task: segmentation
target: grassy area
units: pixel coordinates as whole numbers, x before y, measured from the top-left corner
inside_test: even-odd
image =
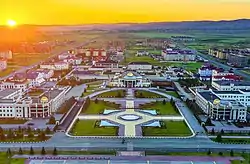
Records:
[[[177,109],[176,111],[175,109],[170,102],[166,102],[165,106],[163,103],[164,102],[156,101],[158,102],[154,102],[141,105],[140,106],[141,109],[150,109],[157,110],[158,114],[163,115],[180,115]]]
[[[198,72],[196,71],[204,64],[201,62],[192,62],[188,63],[178,62],[168,62],[167,65],[169,66],[182,67],[188,71],[194,72]]]
[[[167,33],[152,31],[148,31],[150,32],[137,32],[131,33],[129,34],[134,35],[138,37],[147,38],[171,38],[171,36],[191,36],[189,35],[177,33]]]
[[[26,159],[15,159],[9,158],[7,157],[5,152],[0,152],[0,164],[24,164]]]
[[[27,120],[19,119],[0,119],[0,124],[25,124],[23,123],[27,122]]]
[[[126,56],[121,64],[127,64],[131,62],[147,62],[153,65],[161,65],[163,64],[158,61],[153,59],[152,57],[148,56],[135,56],[136,52],[131,51],[127,51],[129,52],[126,52]]]
[[[162,126],[160,127],[142,127],[143,135],[146,136],[188,136],[192,135],[191,131],[190,130],[184,121],[162,121]]]
[[[85,111],[81,111],[82,113],[87,114],[95,114],[104,113],[102,112],[106,109],[118,109],[119,107],[119,105],[114,103],[104,101],[100,101],[99,99],[98,103],[93,102],[95,101],[90,101],[90,105],[88,107]]]
[[[76,122],[76,123],[71,130],[70,134],[77,136],[117,136],[119,127],[99,127],[96,120],[80,120]]]
[[[104,93],[99,94],[97,97],[106,98],[113,97],[120,98],[124,98],[126,95],[126,91],[124,90],[117,90],[113,91],[109,91]]]
[[[156,93],[151,92],[143,90],[136,90],[135,93],[135,97],[138,98],[163,98],[165,97]]]
[[[156,91],[161,92],[169,95],[177,98],[179,97],[178,93],[174,91],[168,91],[158,90]]]
[[[39,142],[42,140],[38,137],[35,137],[29,138],[26,136],[25,136],[22,138],[8,139],[6,138],[5,140],[1,140],[0,142]],[[48,137],[47,136],[45,140],[48,140],[50,138]]]

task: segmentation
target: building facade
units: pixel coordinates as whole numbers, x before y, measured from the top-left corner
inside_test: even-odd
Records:
[[[196,59],[196,53],[194,51],[190,50],[183,50],[175,49],[177,50],[171,49],[167,49],[162,51],[162,55],[164,59],[164,60],[169,61],[195,61]]]
[[[0,59],[0,70],[4,70],[7,69],[7,60],[5,59]]]
[[[12,51],[0,51],[0,58],[8,59],[12,59],[13,55]]]
[[[236,67],[244,67],[248,66],[248,62],[249,58],[247,56],[241,55],[231,54],[229,55],[228,56],[228,63],[229,63]]]
[[[245,122],[247,117],[247,106],[244,104],[236,100],[222,98],[210,90],[206,90],[201,91],[197,91],[196,93],[195,100],[197,105],[211,118],[215,120],[235,121],[238,121]]]
[[[153,66],[153,65],[147,62],[130,62],[127,67],[128,70],[152,70]]]
[[[246,90],[250,90],[250,84],[249,82],[241,81],[212,81],[212,87],[219,91],[233,91]]]
[[[134,72],[126,72],[120,75],[115,76],[111,79],[110,86],[119,87],[125,87],[129,88],[142,87],[149,87],[151,86],[151,82],[150,80],[146,78],[141,76],[138,74]]]

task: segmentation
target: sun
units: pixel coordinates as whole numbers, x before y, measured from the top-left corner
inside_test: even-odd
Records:
[[[17,25],[16,21],[12,20],[8,20],[7,23],[8,26],[13,27]]]

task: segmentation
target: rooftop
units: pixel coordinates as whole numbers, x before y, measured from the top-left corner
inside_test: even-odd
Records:
[[[143,62],[137,61],[139,62],[131,62],[127,65],[153,65],[148,62]]]
[[[0,91],[0,99],[4,98],[5,97],[10,95],[19,90],[20,89],[7,89]]]
[[[214,91],[216,90],[212,91],[216,94],[243,94],[239,91]]]
[[[242,86],[250,86],[250,82],[242,81],[214,81],[214,83],[217,83],[218,85],[231,86],[229,85]]]
[[[210,91],[202,91],[198,92],[203,98],[213,103],[215,99],[219,99],[220,101],[220,98],[216,95]]]

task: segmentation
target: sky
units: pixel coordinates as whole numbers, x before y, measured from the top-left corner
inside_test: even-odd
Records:
[[[110,23],[133,22],[139,23],[152,22],[159,22],[203,20],[228,20],[235,19],[250,18],[250,0],[0,0],[0,24],[2,25],[6,24],[7,20],[14,20],[19,24],[57,25],[58,24],[65,25],[80,24],[103,23]]]

